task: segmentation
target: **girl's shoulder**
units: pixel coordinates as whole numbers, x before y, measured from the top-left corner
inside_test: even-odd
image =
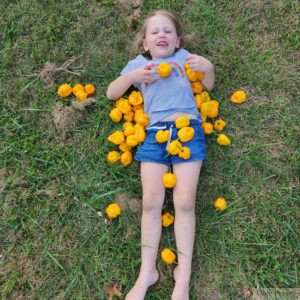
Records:
[[[148,61],[148,59],[141,54],[138,55],[134,58],[128,61],[128,63],[143,63]]]
[[[180,59],[184,59],[185,61],[185,59],[190,53],[190,52],[183,48],[180,48],[175,54],[176,57]]]
[[[140,54],[133,59],[128,61],[127,65],[124,68],[121,72],[121,74],[124,74],[128,72],[143,66],[148,60],[142,55]]]

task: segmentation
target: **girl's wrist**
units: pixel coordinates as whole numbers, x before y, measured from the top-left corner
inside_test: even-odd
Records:
[[[137,82],[136,73],[137,70],[134,70],[128,73],[128,78],[131,84],[135,84],[133,83]]]

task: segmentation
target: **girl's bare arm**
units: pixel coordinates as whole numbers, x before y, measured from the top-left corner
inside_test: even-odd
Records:
[[[214,85],[215,76],[214,73],[214,67],[212,63],[210,61],[203,57],[195,54],[189,54],[186,60],[186,61],[189,65],[193,71],[203,72],[204,73],[204,77],[201,81],[203,84],[209,91],[213,89]]]
[[[124,94],[132,84],[137,83],[152,83],[157,80],[158,76],[152,76],[154,75],[153,71],[149,70],[149,67],[146,63],[146,65],[140,68],[139,68],[127,73],[120,76],[112,82],[110,84],[108,87],[107,92],[107,98],[112,100],[116,100],[122,96],[124,95]]]

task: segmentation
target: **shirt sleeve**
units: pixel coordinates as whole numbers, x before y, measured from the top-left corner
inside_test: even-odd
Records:
[[[129,61],[126,66],[125,66],[121,72],[121,75],[125,74],[138,68],[142,67],[147,61],[147,59],[141,55],[139,55],[134,59]],[[140,90],[141,90],[141,83],[134,82],[134,86]]]

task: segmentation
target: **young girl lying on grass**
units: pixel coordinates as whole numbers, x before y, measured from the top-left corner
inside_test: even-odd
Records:
[[[121,75],[110,84],[107,91],[107,98],[114,100],[120,98],[132,84],[141,91],[144,99],[144,109],[149,118],[146,140],[140,145],[134,158],[141,162],[141,174],[143,194],[142,204],[141,241],[142,245],[141,252],[142,261],[139,275],[135,284],[126,297],[127,300],[137,300],[144,299],[147,289],[159,279],[159,275],[156,265],[156,261],[162,227],[161,212],[165,196],[165,188],[162,181],[162,177],[168,170],[169,165],[172,165],[177,181],[173,191],[173,199],[175,211],[175,221],[174,226],[178,259],[178,265],[174,270],[175,286],[172,295],[173,300],[184,300],[189,299],[189,289],[195,232],[195,200],[197,185],[202,163],[206,156],[205,147],[205,138],[201,125],[202,121],[195,102],[191,86],[184,69],[184,62],[194,71],[203,72],[204,76],[201,82],[210,91],[214,85],[214,72],[212,63],[203,57],[193,54],[182,48],[183,38],[180,24],[176,17],[170,12],[161,10],[151,13],[146,19],[138,36],[138,45],[140,50],[147,53],[150,59],[140,54],[134,59],[130,61],[121,72]],[[154,143],[156,132],[161,129],[170,131],[169,142],[176,139],[178,131],[175,125],[175,119],[184,115],[190,119],[190,127],[194,128],[195,133],[194,138],[184,144],[191,150],[191,157],[186,160],[174,155],[167,155],[166,144]],[[161,78],[154,69],[162,62],[168,62],[172,67],[172,72],[167,78]]]

